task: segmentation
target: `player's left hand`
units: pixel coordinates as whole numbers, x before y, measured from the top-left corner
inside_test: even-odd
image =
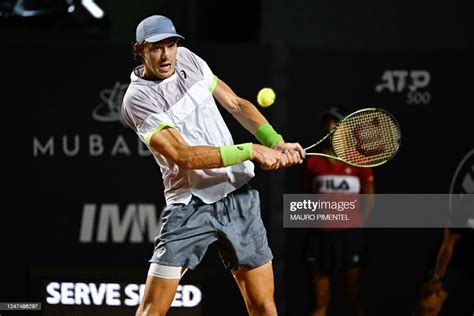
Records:
[[[279,151],[280,151],[286,156],[288,160],[288,164],[286,164],[286,166],[290,166],[299,163],[299,164],[303,163],[304,157],[305,156],[304,151],[302,147],[299,143],[286,143],[282,141],[280,141],[272,148]]]

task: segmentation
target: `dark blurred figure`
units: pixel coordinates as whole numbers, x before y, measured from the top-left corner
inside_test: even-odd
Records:
[[[435,265],[431,272],[427,281],[422,286],[421,293],[416,312],[416,316],[448,316],[452,315],[459,316],[470,316],[474,315],[474,228],[445,228],[444,231],[443,239],[437,253]]]

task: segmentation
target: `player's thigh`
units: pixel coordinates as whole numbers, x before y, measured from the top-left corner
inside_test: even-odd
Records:
[[[152,314],[158,311],[167,311],[171,305],[175,296],[177,288],[179,284],[180,279],[167,279],[148,275],[147,277],[145,289],[144,294],[141,305],[141,308]]]
[[[237,271],[232,272],[241,291],[247,301],[251,303],[256,303],[258,304],[273,301],[274,289],[274,278],[272,264],[273,263],[269,262],[267,263],[255,268],[251,268],[243,266]]]

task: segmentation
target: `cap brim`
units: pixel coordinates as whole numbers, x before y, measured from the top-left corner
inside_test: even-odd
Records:
[[[184,37],[178,34],[174,33],[164,33],[156,35],[155,35],[145,39],[146,42],[151,42],[149,43],[158,42],[165,39],[173,37],[184,39]]]

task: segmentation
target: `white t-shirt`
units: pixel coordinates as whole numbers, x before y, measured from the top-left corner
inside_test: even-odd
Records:
[[[181,203],[188,204],[193,194],[208,204],[216,202],[249,181],[254,175],[254,164],[250,161],[223,168],[184,170],[157,152],[149,146],[149,140],[156,131],[164,126],[174,126],[190,146],[205,145],[218,147],[233,144],[233,139],[218,109],[212,94],[216,84],[217,80],[205,61],[184,47],[178,47],[175,74],[163,80],[155,81],[143,80],[139,75],[143,70],[143,66],[136,67],[131,75],[131,82],[124,96],[122,107],[122,113],[129,126],[135,131],[140,139],[148,146],[160,168],[163,177],[164,193],[167,204]]]

